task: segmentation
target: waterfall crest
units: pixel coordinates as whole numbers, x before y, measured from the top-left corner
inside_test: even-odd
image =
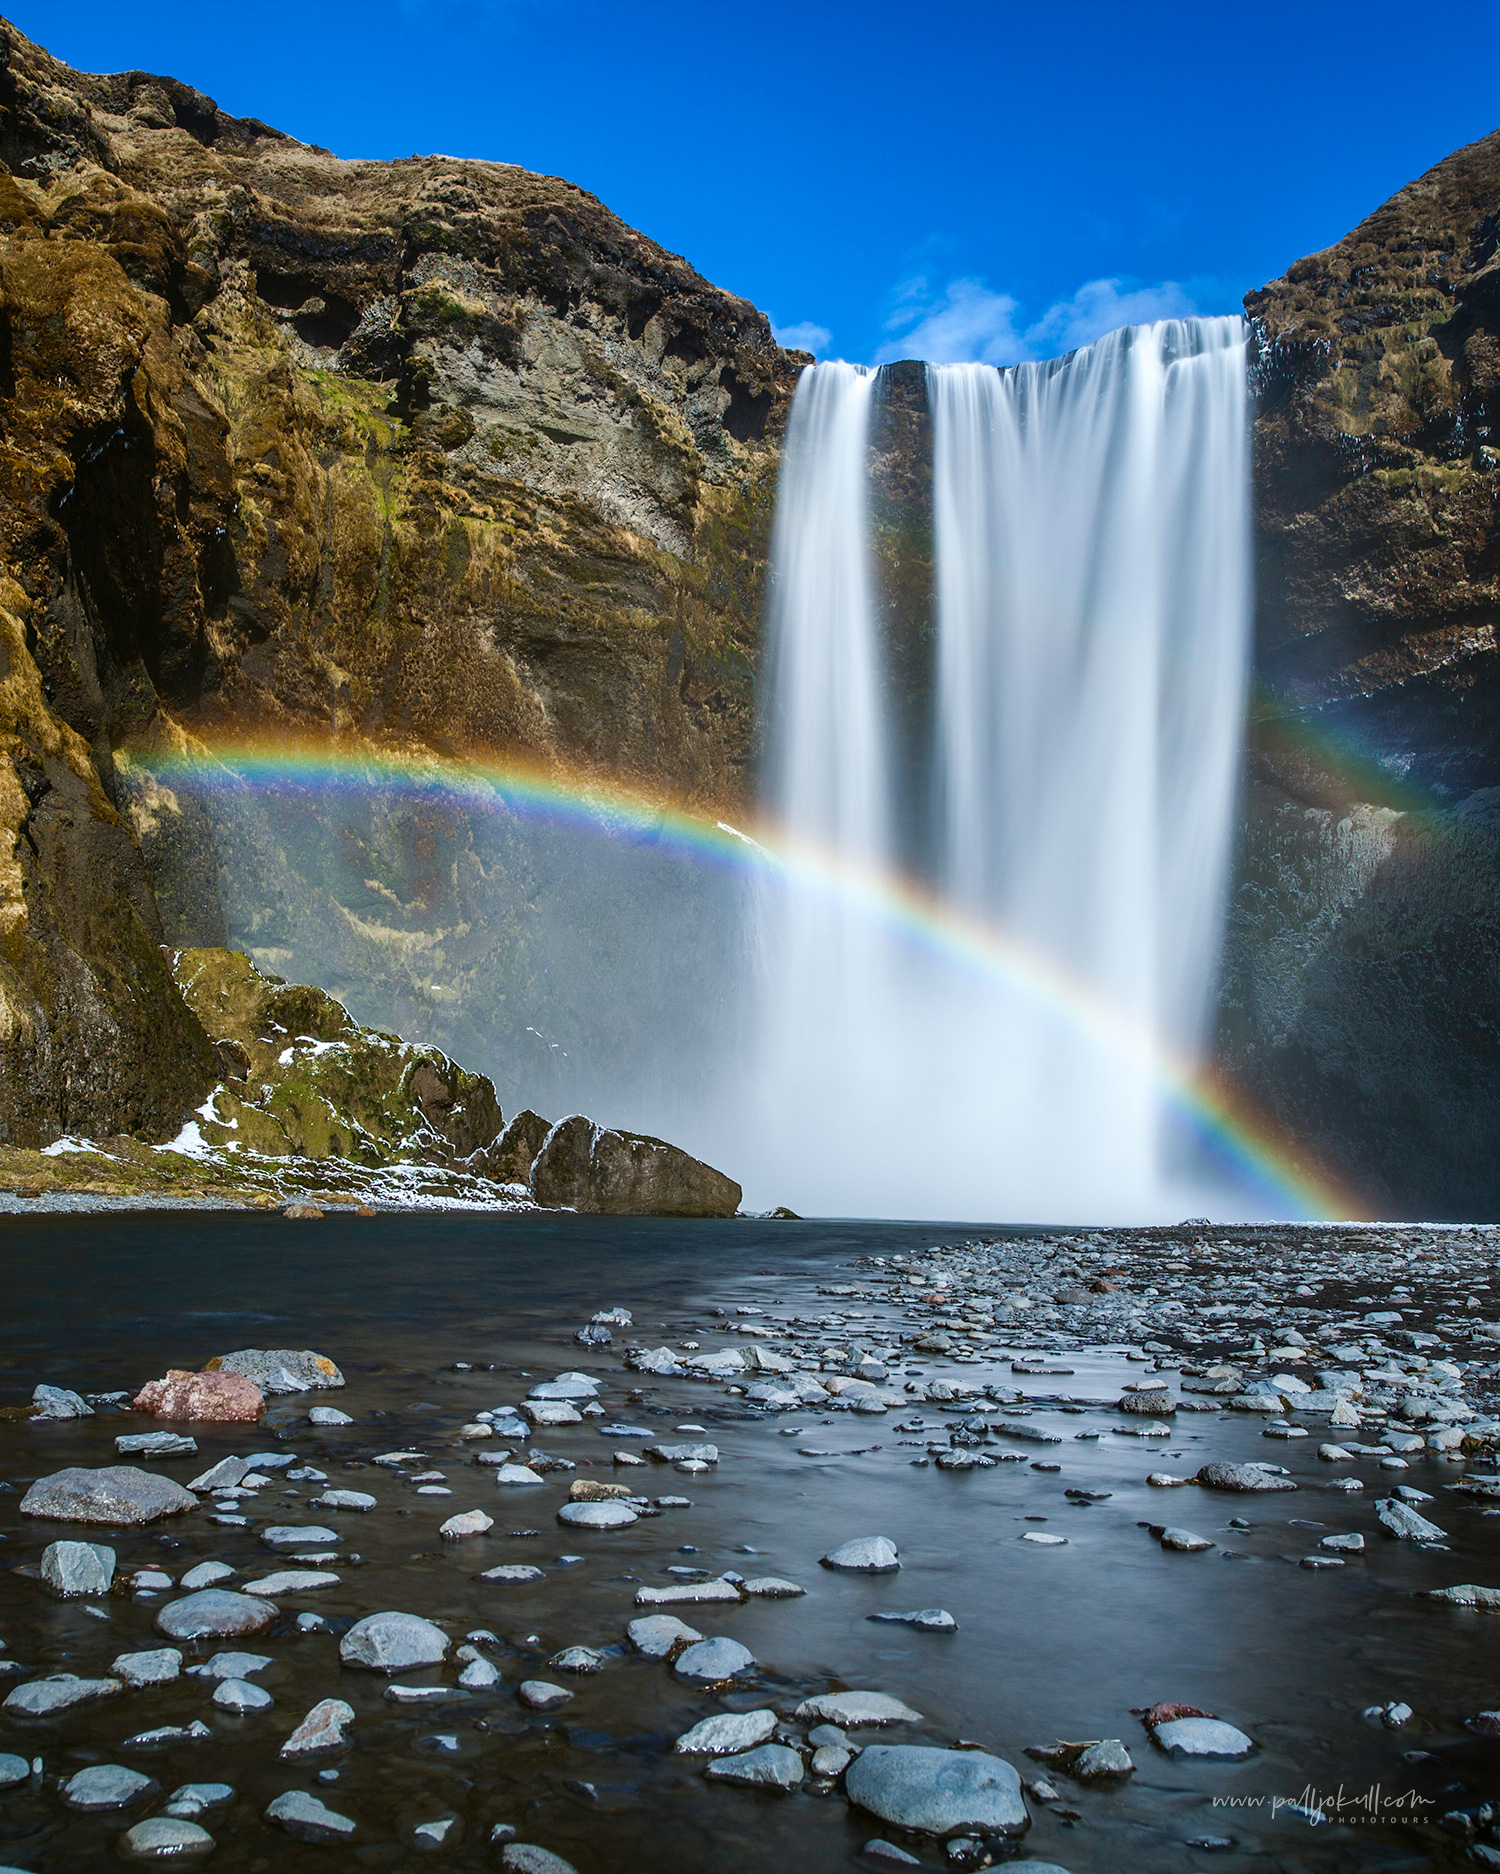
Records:
[[[931,366],[936,635],[927,873],[949,905],[997,931],[1036,967],[980,982],[878,933],[852,911],[787,892],[766,907],[759,1088],[769,1157],[792,1205],[848,1214],[944,1214],[1057,1220],[1173,1214],[1184,1198],[1163,1165],[1169,1122],[1148,1050],[1117,1045],[1123,1031],[1189,1056],[1202,1047],[1225,894],[1249,652],[1248,445],[1243,325],[1233,318],[1128,327],[1065,359],[1001,370],[979,365]],[[828,846],[845,864],[888,867],[896,800],[865,492],[873,376],[848,365],[818,365],[802,377],[789,430],[773,549],[767,805],[791,836]],[[1051,998],[1035,988],[1049,973],[1065,986]]]

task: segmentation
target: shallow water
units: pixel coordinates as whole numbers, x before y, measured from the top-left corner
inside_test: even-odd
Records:
[[[741,1345],[705,1312],[712,1306],[896,1321],[887,1303],[817,1295],[855,1260],[946,1240],[933,1226],[630,1222],[554,1217],[339,1217],[297,1228],[275,1217],[174,1214],[140,1217],[5,1221],[6,1309],[0,1324],[0,1404],[20,1403],[39,1378],[88,1391],[127,1386],[242,1345],[313,1346],[340,1362],[346,1390],[276,1401],[261,1428],[191,1426],[199,1455],[150,1465],[184,1482],[221,1456],[284,1445],[381,1505],[368,1516],[315,1510],[270,1489],[248,1510],[256,1522],[331,1522],[341,1533],[340,1587],[286,1599],[273,1635],[246,1644],[278,1661],[260,1680],[277,1702],[262,1716],[226,1717],[195,1678],[133,1692],[37,1726],[0,1715],[0,1750],[44,1757],[45,1785],[0,1795],[0,1861],[45,1874],[111,1862],[113,1840],[151,1804],[107,1821],[66,1811],[50,1779],[94,1761],[131,1763],[170,1790],[189,1780],[233,1783],[236,1802],[200,1818],[218,1843],[210,1868],[427,1867],[403,1837],[414,1823],[457,1811],[466,1831],[442,1865],[496,1866],[488,1830],[501,1821],[591,1873],[850,1869],[876,1826],[834,1794],[756,1795],[706,1784],[700,1759],[673,1758],[672,1739],[701,1717],[847,1687],[889,1691],[926,1714],[927,1723],[857,1741],[982,1742],[1033,1776],[1026,1745],[1120,1736],[1139,1766],[1131,1782],[1110,1791],[1057,1779],[1067,1814],[1037,1803],[1019,1855],[1090,1874],[1468,1866],[1433,1827],[1316,1826],[1268,1805],[1316,1789],[1424,1798],[1427,1817],[1489,1797],[1497,1747],[1465,1733],[1462,1719],[1496,1704],[1500,1619],[1414,1601],[1415,1589],[1496,1580],[1496,1520],[1440,1494],[1458,1466],[1420,1457],[1403,1479],[1439,1494],[1425,1509],[1451,1533],[1448,1555],[1382,1537],[1371,1506],[1387,1480],[1365,1460],[1363,1497],[1332,1493],[1313,1438],[1268,1449],[1256,1421],[1203,1414],[1150,1442],[1113,1432],[1118,1416],[1041,1405],[1028,1423],[1063,1439],[989,1471],[914,1469],[896,1420],[808,1411],[758,1419],[713,1384],[624,1373],[618,1351],[577,1348],[571,1334],[598,1307],[632,1308],[636,1338]],[[622,1645],[639,1583],[665,1583],[670,1565],[790,1576],[806,1598],[675,1611],[702,1631],[741,1639],[763,1664],[760,1680],[723,1700],[624,1650],[596,1676],[570,1679],[545,1663],[563,1645]],[[340,1668],[335,1637],[289,1632],[304,1608],[341,1623],[389,1607],[500,1635],[501,1688],[414,1713],[385,1701],[383,1678]],[[99,1675],[117,1654],[161,1643],[151,1625],[164,1600],[111,1599],[106,1622],[15,1572],[0,1572],[0,1639],[29,1667]],[[616,1417],[664,1433],[701,1424],[721,1451],[717,1471],[687,1478],[657,1465],[641,1487],[694,1502],[615,1533],[563,1530],[553,1518],[572,1478],[648,1442],[600,1438]],[[453,1434],[478,1408],[520,1402],[533,1381],[571,1367],[602,1378],[606,1419],[539,1433],[533,1443],[580,1466],[530,1490],[500,1491]],[[283,1564],[249,1531],[214,1527],[204,1514],[122,1533],[21,1519],[18,1494],[0,1494],[1,1551],[13,1570],[59,1536],[114,1542],[122,1574],[219,1557],[253,1578]],[[114,1462],[113,1437],[149,1422],[111,1412],[77,1423],[0,1426],[0,1478],[16,1486],[66,1465]],[[1246,1729],[1262,1747],[1247,1764],[1181,1765],[1156,1753],[1131,1711],[1160,1699],[1196,1704]],[[1270,1457],[1290,1468],[1299,1491],[1261,1499],[1147,1488],[1147,1470]],[[335,1783],[277,1763],[278,1745],[318,1698],[346,1698],[359,1714]],[[354,1847],[302,1846],[260,1820],[267,1801],[304,1787],[361,1824]],[[1106,1401],[1133,1372],[1120,1349],[1067,1356],[1074,1376],[1016,1378],[1028,1392]],[[898,1542],[903,1572],[873,1579],[823,1571],[817,1557],[840,1541],[878,1532]],[[421,1448],[455,1494],[426,1499],[370,1456]],[[213,1738],[148,1757],[118,1749],[135,1732],[199,1717]],[[1345,1568],[1313,1573],[1296,1565],[1324,1533],[1358,1529],[1371,1546]],[[961,1629],[947,1636],[868,1622],[871,1611],[947,1606]],[[524,1677],[555,1678],[577,1696],[551,1718],[524,1712],[513,1691]],[[1166,1554],[1139,1523],[1180,1522],[1221,1545],[1209,1554]],[[489,1536],[443,1543],[438,1523],[474,1506],[498,1518]],[[540,1565],[544,1582],[506,1588],[474,1578],[502,1561]],[[1418,1714],[1399,1732],[1370,1727],[1360,1710],[1399,1698]],[[358,1423],[324,1431],[305,1424],[312,1403],[335,1403]],[[1067,1535],[1067,1547],[1041,1550],[1019,1540],[1028,1527]],[[1008,1360],[963,1368],[965,1380],[1013,1379]],[[1110,1489],[1108,1501],[1075,1509],[1064,1489]],[[940,1848],[904,1843],[939,1867]]]

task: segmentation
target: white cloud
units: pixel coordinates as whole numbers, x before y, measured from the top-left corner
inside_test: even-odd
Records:
[[[772,320],[772,330],[777,343],[788,349],[808,351],[816,355],[825,350],[833,335],[829,329],[810,321],[804,321],[785,326],[779,325]]]
[[[1195,304],[1179,282],[1170,281],[1126,290],[1123,279],[1099,279],[1085,283],[1069,299],[1056,301],[1030,324],[1018,322],[1019,303],[1013,296],[991,290],[981,278],[951,280],[939,295],[933,292],[925,276],[904,282],[897,292],[897,308],[885,325],[891,336],[876,353],[876,364],[914,357],[935,363],[978,362],[1001,365],[1060,355],[1089,343],[1122,326],[1193,315]]]

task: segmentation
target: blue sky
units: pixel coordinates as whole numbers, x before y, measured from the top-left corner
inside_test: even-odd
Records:
[[[909,6],[773,0],[623,7],[598,0],[260,0],[251,8],[198,0],[120,6],[117,0],[12,0],[9,17],[58,56],[86,70],[152,69],[192,82],[234,113],[253,115],[347,157],[436,152],[509,161],[571,178],[717,283],[756,302],[793,343],[863,361],[914,355],[1006,361],[1061,352],[1121,323],[1184,311],[1225,312],[1301,255],[1332,243],[1390,194],[1451,150],[1500,126],[1500,7],[1457,0],[1438,16],[1385,0],[1195,9],[1086,4]]]

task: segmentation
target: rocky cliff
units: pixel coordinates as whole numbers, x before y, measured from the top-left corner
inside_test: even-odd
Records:
[[[1228,1064],[1288,1127],[1392,1214],[1493,1217],[1500,1208],[1500,821],[1500,131],[1413,181],[1332,249],[1297,262],[1283,279],[1247,297],[1256,348],[1257,699],[1252,728],[1241,880],[1232,909],[1222,1031]]]
[[[0,929],[0,1141],[35,1145],[63,1130],[167,1132],[213,1079],[208,1040],[172,990],[157,945],[224,941],[213,832],[191,800],[132,787],[126,755],[239,732],[354,738],[605,771],[697,805],[741,799],[751,752],[755,627],[779,436],[797,369],[755,308],[716,289],[573,185],[504,165],[434,158],[352,163],[220,110],[187,85],[141,72],[99,78],[69,70],[0,20],[0,709]]]

